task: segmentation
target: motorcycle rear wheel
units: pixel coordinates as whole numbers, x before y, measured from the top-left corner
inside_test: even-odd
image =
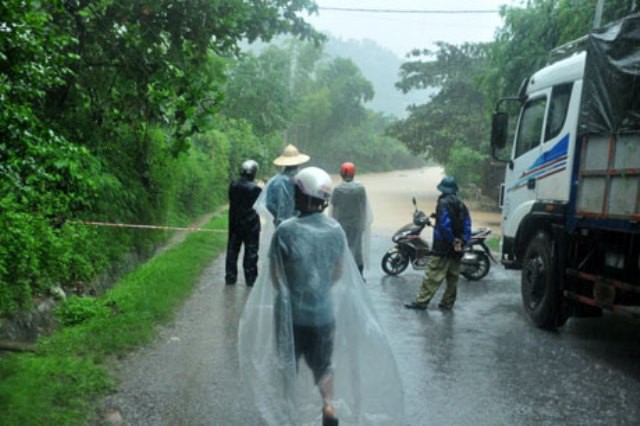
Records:
[[[383,270],[386,274],[394,276],[399,274],[403,272],[407,267],[409,263],[409,258],[399,251],[389,251],[383,256],[381,265]]]
[[[491,263],[488,257],[485,253],[480,251],[474,250],[475,255],[476,253],[478,263],[477,267],[471,270],[465,270],[461,271],[461,275],[463,275],[467,280],[472,281],[477,281],[483,278],[487,275],[490,270]]]

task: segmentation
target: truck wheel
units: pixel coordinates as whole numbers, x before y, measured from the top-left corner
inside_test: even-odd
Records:
[[[535,325],[545,329],[554,329],[560,324],[558,312],[559,308],[559,295],[554,277],[553,263],[551,257],[551,244],[550,239],[546,233],[540,232],[530,241],[524,256],[521,279],[521,290],[523,303],[525,311]]]

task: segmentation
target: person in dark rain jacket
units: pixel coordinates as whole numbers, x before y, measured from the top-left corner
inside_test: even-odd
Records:
[[[433,233],[432,255],[429,260],[424,278],[415,300],[405,304],[405,308],[422,310],[426,309],[430,301],[438,289],[442,281],[446,279],[446,288],[438,307],[445,310],[451,310],[456,300],[457,290],[463,246],[469,241],[471,233],[471,221],[467,207],[457,196],[458,186],[455,178],[446,175],[436,187],[442,193],[438,199],[435,216],[435,223]]]
[[[260,222],[259,217],[253,206],[262,190],[254,181],[259,165],[253,160],[247,160],[241,164],[240,178],[230,184],[228,193],[229,199],[229,226],[226,262],[225,281],[227,285],[234,285],[237,280],[237,262],[241,246],[244,244],[244,250],[243,267],[246,286],[252,286],[256,279],[258,270],[257,266],[260,230]]]

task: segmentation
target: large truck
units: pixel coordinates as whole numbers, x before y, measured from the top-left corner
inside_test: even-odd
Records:
[[[525,79],[517,96],[500,99],[493,114],[491,141],[494,158],[507,144],[510,114],[502,109],[510,102],[518,102],[518,115],[510,158],[502,160],[507,163],[500,199],[502,218],[501,259],[506,268],[521,269],[521,290],[524,309],[534,324],[542,328],[553,329],[563,325],[569,317],[601,315],[604,310],[640,319],[640,16],[636,14],[594,31],[571,45],[580,48],[568,50],[564,45],[565,57],[551,63]]]

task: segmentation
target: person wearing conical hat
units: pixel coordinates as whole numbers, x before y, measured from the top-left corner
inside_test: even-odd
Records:
[[[289,144],[284,149],[281,155],[273,161],[274,165],[283,167],[282,171],[271,179],[267,184],[266,189],[266,207],[273,217],[273,222],[276,227],[283,221],[288,218],[294,216],[296,212],[295,207],[293,178],[297,171],[299,166],[309,161],[310,157],[302,153],[293,145]]]

